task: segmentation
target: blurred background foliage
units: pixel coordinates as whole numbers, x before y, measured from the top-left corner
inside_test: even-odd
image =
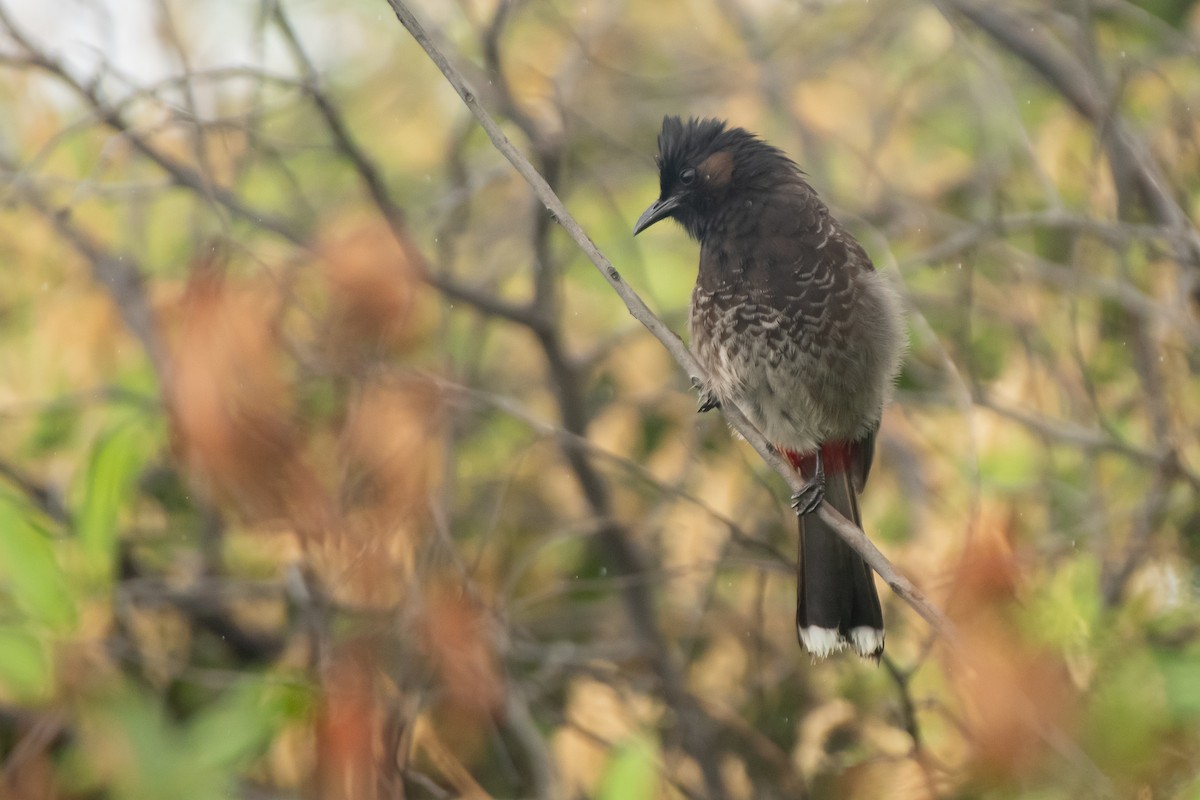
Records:
[[[1192,0],[803,0],[416,2],[413,10],[633,287],[677,330],[682,330],[698,252],[678,228],[631,238],[631,223],[657,193],[653,142],[663,113],[722,116],[787,149],[908,299],[911,348],[865,500],[865,527],[892,561],[957,622],[959,642],[942,641],[903,603],[887,592],[888,651],[880,667],[843,656],[815,665],[798,648],[793,630],[794,530],[783,484],[711,414],[699,418],[686,377],[633,319],[496,151],[384,0],[0,1],[0,264],[0,796],[18,798],[1003,798],[1200,798],[1200,328],[1196,317],[1200,267],[1200,13]]]

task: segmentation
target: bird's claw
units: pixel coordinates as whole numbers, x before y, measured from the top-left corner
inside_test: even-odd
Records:
[[[697,413],[704,413],[721,407],[720,401],[713,392],[704,389],[700,394],[698,401]]]
[[[820,506],[824,500],[826,484],[824,474],[818,474],[809,480],[801,490],[791,496],[791,506],[798,516],[804,516],[815,512]]]

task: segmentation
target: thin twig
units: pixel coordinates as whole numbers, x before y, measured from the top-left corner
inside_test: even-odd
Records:
[[[304,247],[305,235],[288,222],[260,209],[247,205],[234,191],[210,183],[207,177],[154,145],[134,128],[118,108],[104,101],[96,82],[85,83],[69,71],[62,62],[37,49],[31,40],[15,22],[4,7],[0,4],[0,23],[16,43],[26,51],[30,65],[49,73],[59,79],[85,100],[96,115],[108,127],[122,136],[139,152],[168,174],[177,185],[187,188],[203,198],[210,198],[235,216],[270,231],[296,245]]]
[[[126,326],[143,346],[151,363],[161,380],[166,375],[167,359],[144,283],[143,271],[132,255],[112,253],[104,248],[82,227],[73,221],[68,210],[58,208],[29,182],[23,180],[18,187],[24,198],[55,230],[76,251],[90,263],[94,281],[108,292]],[[0,168],[15,173],[16,167],[4,157],[0,157]]]

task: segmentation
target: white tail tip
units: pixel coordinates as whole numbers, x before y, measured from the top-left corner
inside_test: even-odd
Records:
[[[848,639],[839,630],[815,626],[798,628],[800,640],[805,649],[816,659],[822,659],[849,646],[861,657],[877,659],[883,650],[884,642],[884,634],[882,630],[866,626],[852,628]]]
[[[884,631],[867,626],[859,626],[850,630],[850,640],[853,648],[861,657],[878,659],[884,649]]]

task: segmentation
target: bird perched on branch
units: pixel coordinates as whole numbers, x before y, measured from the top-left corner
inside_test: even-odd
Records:
[[[746,130],[711,119],[688,120],[667,116],[658,139],[661,195],[635,223],[635,235],[662,219],[674,217],[700,245],[699,274],[692,298],[690,321],[692,349],[708,375],[699,410],[734,403],[807,481],[791,501],[800,521],[796,630],[803,647],[819,658],[848,646],[862,656],[878,659],[884,647],[882,612],[871,569],[816,512],[824,499],[848,519],[861,526],[858,499],[870,469],[883,406],[890,395],[905,347],[901,305],[889,282],[877,273],[862,246],[834,219],[794,161]]]

